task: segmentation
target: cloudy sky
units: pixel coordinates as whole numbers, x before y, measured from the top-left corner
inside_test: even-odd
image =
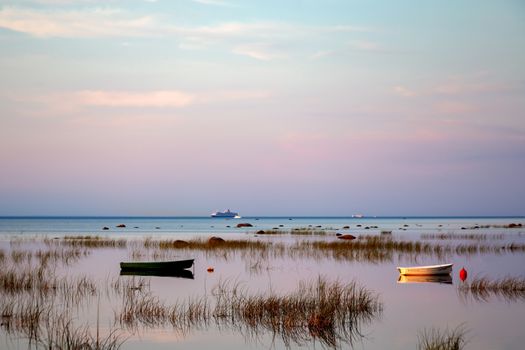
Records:
[[[125,0],[0,0],[0,215],[208,215],[212,210],[232,208],[246,215],[350,215],[358,212],[370,215],[525,215],[525,3],[520,0],[361,1]]]

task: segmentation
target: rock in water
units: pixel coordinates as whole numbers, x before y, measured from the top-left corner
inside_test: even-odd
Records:
[[[214,236],[210,238],[209,237],[208,244],[212,245],[216,245],[225,242],[225,240],[219,237]]]
[[[348,240],[352,240],[356,239],[356,237],[352,235],[348,234],[346,234],[344,235],[338,236],[339,239]]]

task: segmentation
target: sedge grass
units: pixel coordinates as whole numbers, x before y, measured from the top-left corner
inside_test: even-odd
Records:
[[[466,338],[466,331],[463,325],[461,325],[456,328],[451,330],[449,329],[441,330],[436,328],[426,329],[418,333],[418,350],[459,350],[464,349],[467,341]]]
[[[347,284],[336,282],[330,282],[323,278],[319,278],[315,281],[301,283],[296,291],[285,295],[279,295],[272,292],[264,294],[251,294],[237,283],[221,282],[212,291],[213,301],[205,296],[192,298],[168,306],[150,293],[143,294],[127,293],[123,301],[123,307],[116,317],[124,327],[134,329],[140,325],[146,327],[156,327],[169,324],[176,329],[185,332],[196,327],[202,327],[213,321],[218,327],[228,327],[239,330],[246,334],[259,334],[267,332],[282,339],[285,345],[289,346],[293,343],[300,345],[316,339],[326,346],[336,347],[342,342],[351,343],[360,336],[360,326],[380,316],[383,307],[377,295],[354,282]]]
[[[465,297],[470,297],[478,301],[487,301],[492,297],[498,297],[508,301],[514,301],[525,300],[525,278],[521,277],[505,277],[491,281],[488,277],[476,277],[468,282],[461,283],[458,287],[458,291]]]

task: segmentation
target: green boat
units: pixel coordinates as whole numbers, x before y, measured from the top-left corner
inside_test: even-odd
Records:
[[[183,269],[181,270],[177,270],[173,271],[167,270],[121,270],[120,273],[121,276],[144,276],[165,277],[173,277],[187,279],[194,279],[194,275],[192,271],[187,269]]]
[[[170,261],[154,262],[121,262],[120,267],[122,271],[180,271],[186,269],[191,268],[194,262],[194,259],[189,259],[187,260]]]

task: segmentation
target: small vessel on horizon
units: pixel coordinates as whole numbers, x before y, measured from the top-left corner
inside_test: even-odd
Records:
[[[227,209],[226,211],[217,211],[211,214],[211,217],[218,218],[241,218],[241,217],[237,212],[233,212],[229,210],[231,209]]]
[[[365,216],[362,214],[354,214],[353,213],[352,218],[362,218]]]

